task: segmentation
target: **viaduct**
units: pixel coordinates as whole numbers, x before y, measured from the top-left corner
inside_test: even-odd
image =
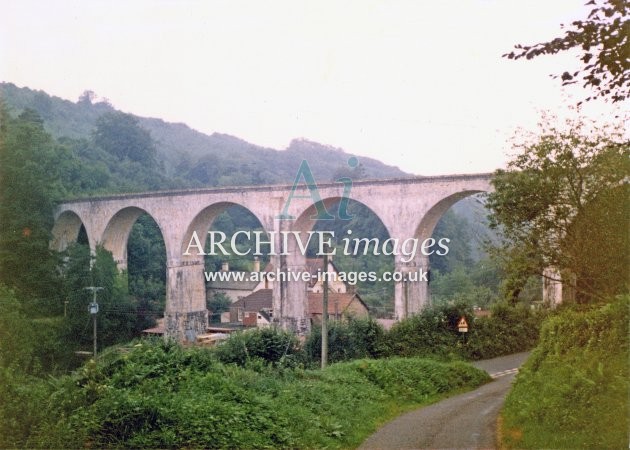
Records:
[[[279,237],[282,231],[305,233],[312,229],[317,210],[308,185],[302,183],[295,188],[291,185],[234,187],[138,193],[64,201],[56,209],[51,248],[61,251],[77,239],[83,225],[93,252],[99,244],[110,251],[121,270],[127,268],[127,243],[131,228],[140,215],[145,213],[151,216],[160,228],[166,248],[167,274],[165,321],[166,335],[179,340],[194,340],[197,334],[205,332],[208,323],[203,255],[185,254],[196,231],[202,246],[214,219],[228,207],[238,205],[247,209],[258,219],[266,232],[274,231],[276,251],[285,255],[271,256],[272,265],[282,271],[298,272],[305,270],[305,259],[294,238],[285,242]],[[472,174],[354,181],[348,197],[368,207],[383,223],[391,238],[403,240],[416,237],[420,242],[430,237],[439,219],[453,204],[467,196],[491,190],[491,174]],[[309,328],[306,294],[303,281],[284,280],[273,284],[273,318],[281,327],[304,334]],[[395,315],[398,320],[419,311],[430,302],[428,281],[396,282],[394,290]],[[329,210],[344,198],[344,183],[318,183],[317,188],[322,204]],[[407,272],[428,269],[428,258],[418,251],[414,260],[403,262],[404,256],[394,255],[394,271]],[[287,212],[295,219],[282,221],[278,217],[284,210],[293,193]]]

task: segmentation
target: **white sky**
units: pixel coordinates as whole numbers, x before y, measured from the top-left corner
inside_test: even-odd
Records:
[[[507,140],[518,126],[533,130],[542,108],[562,114],[569,104],[586,96],[581,88],[565,91],[548,75],[578,66],[575,55],[558,55],[517,62],[500,57],[518,43],[529,44],[560,36],[560,24],[586,16],[585,0],[339,1],[147,1],[48,1],[0,0],[0,79],[75,101],[84,90],[91,89],[123,111],[185,123],[199,131],[228,133],[259,145],[281,149],[298,136],[375,158],[415,174],[437,174],[487,172],[506,164]],[[610,113],[606,104],[588,104],[587,114]]]

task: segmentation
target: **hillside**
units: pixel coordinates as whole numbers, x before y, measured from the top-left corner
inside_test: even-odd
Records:
[[[293,139],[288,148],[280,150],[258,146],[233,136],[217,133],[207,135],[192,129],[183,123],[170,123],[160,119],[135,116],[142,127],[149,131],[156,144],[159,158],[169,176],[182,176],[182,171],[197,174],[193,181],[205,186],[219,186],[292,182],[301,161],[307,158],[316,179],[328,181],[336,171],[347,167],[347,160],[352,155],[340,149],[302,139]],[[106,101],[94,102],[86,98],[75,103],[40,91],[4,82],[0,84],[0,98],[13,116],[17,115],[27,108],[37,111],[44,121],[45,129],[57,138],[66,137],[73,139],[89,138],[99,117],[117,110]],[[409,175],[395,167],[389,166],[371,158],[359,157],[364,170],[363,178],[376,178],[403,177]]]

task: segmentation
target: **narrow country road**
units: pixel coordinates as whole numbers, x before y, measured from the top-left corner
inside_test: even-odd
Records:
[[[400,416],[387,424],[370,437],[361,445],[360,449],[490,449],[495,447],[497,417],[518,368],[526,359],[529,353],[521,353],[472,363],[477,367],[487,371],[495,380],[470,392],[446,399],[440,402]]]

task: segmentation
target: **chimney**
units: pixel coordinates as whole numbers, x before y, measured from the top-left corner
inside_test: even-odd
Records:
[[[258,257],[256,255],[254,258],[254,262],[253,271],[256,272],[260,272],[260,261]]]
[[[227,261],[223,261],[222,264],[221,271],[225,272],[229,271],[229,263]]]

